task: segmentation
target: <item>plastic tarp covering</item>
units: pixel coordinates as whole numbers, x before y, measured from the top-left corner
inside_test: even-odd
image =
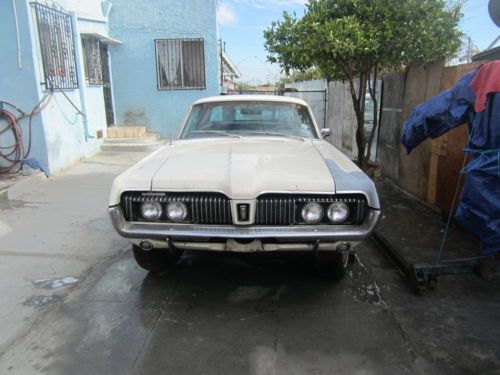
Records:
[[[454,87],[415,107],[410,117],[405,123],[401,142],[405,146],[408,153],[419,144],[427,138],[436,138],[454,128],[469,121],[469,142],[465,150],[471,156],[471,160],[464,169],[466,178],[459,206],[455,217],[458,223],[481,239],[483,254],[491,254],[500,250],[500,91],[488,92],[486,104],[483,111],[474,113],[474,105],[476,101],[476,92],[471,87],[471,83],[484,65],[477,70],[464,75]],[[497,68],[500,75],[500,63]]]

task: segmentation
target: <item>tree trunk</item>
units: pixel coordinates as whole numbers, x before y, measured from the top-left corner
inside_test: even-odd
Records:
[[[373,142],[378,126],[378,103],[376,94],[377,78],[377,65],[374,69],[373,84],[369,87],[369,91],[373,104],[373,124],[368,141],[367,146],[366,158],[368,164],[371,156],[371,149]],[[367,80],[370,82],[370,79]]]
[[[361,73],[359,78],[358,95],[356,92],[353,79],[349,81],[350,85],[350,89],[351,95],[353,101],[357,122],[356,134],[355,135],[356,139],[356,143],[358,151],[357,160],[358,164],[362,169],[366,169],[367,165],[368,165],[365,159],[366,139],[364,132],[364,106],[365,108],[364,102],[366,91],[366,87],[367,73]]]

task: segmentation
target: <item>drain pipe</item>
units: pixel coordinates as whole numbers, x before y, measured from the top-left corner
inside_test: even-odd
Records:
[[[82,45],[79,33],[78,27],[77,16],[74,11],[70,12],[72,25],[75,58],[77,79],[79,83],[79,91],[81,106],[82,117],[85,137],[86,142],[88,142],[88,139],[95,138],[89,134],[88,120],[87,103],[86,88],[82,49]]]

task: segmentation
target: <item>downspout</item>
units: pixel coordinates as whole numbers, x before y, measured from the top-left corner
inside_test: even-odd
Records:
[[[85,139],[87,143],[89,138],[95,138],[89,134],[88,119],[87,105],[86,86],[84,74],[84,66],[83,61],[82,46],[78,28],[77,16],[75,12],[70,12],[72,25],[74,44],[75,42],[75,58],[77,78],[79,83],[79,90],[81,107],[81,111],[84,115],[82,117]]]

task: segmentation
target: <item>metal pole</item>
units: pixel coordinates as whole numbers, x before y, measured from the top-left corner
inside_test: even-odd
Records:
[[[79,85],[79,93],[81,105],[81,111],[83,114],[82,118],[86,143],[89,139],[95,137],[89,134],[89,127],[87,113],[87,104],[86,87],[82,45],[79,31],[78,27],[77,16],[75,12],[70,12],[72,27],[74,44],[75,60],[77,77]]]
[[[324,115],[323,128],[326,128],[327,114],[328,99],[327,96],[327,89],[325,89],[323,93],[324,97]]]
[[[221,86],[221,91],[224,84],[223,69],[223,50],[222,39],[219,39],[220,47],[220,62],[221,80],[220,78]]]
[[[467,59],[467,63],[470,63],[471,57],[471,38],[469,35],[468,40],[468,44]]]

